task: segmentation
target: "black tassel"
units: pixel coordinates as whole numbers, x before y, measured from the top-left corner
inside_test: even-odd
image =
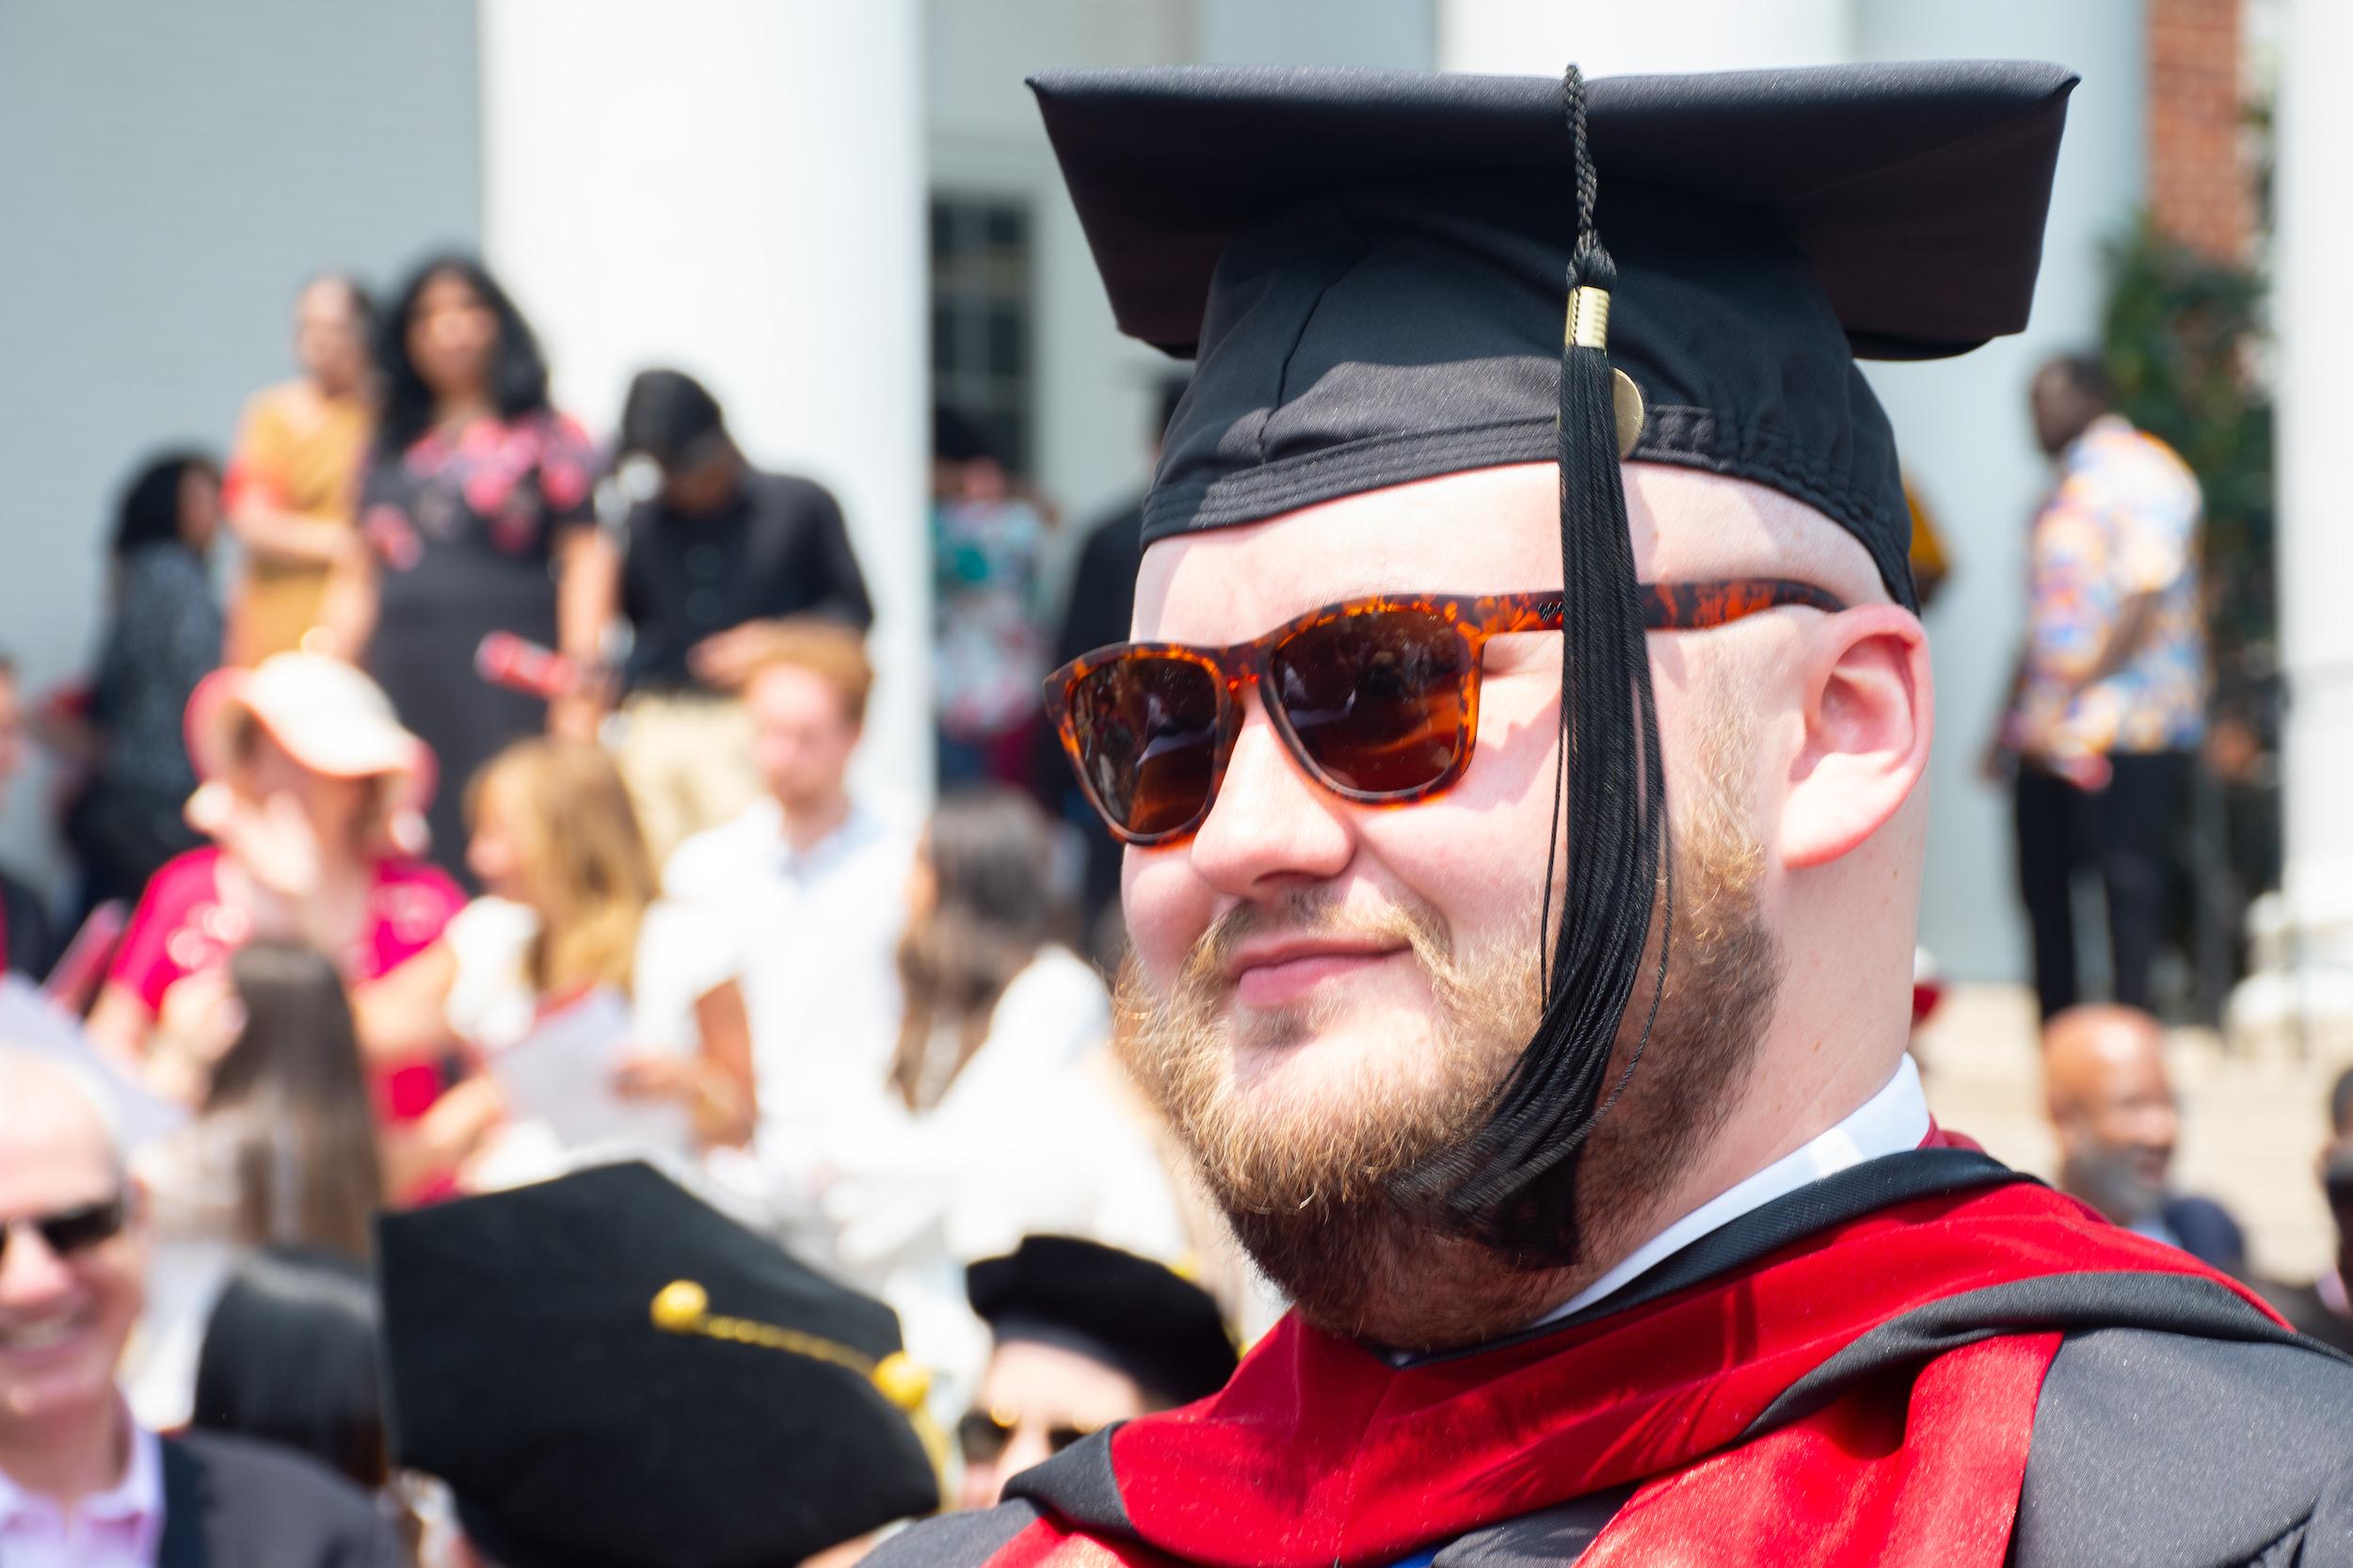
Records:
[[[1577,220],[1559,403],[1560,522],[1564,587],[1561,727],[1546,887],[1566,840],[1567,868],[1557,921],[1548,898],[1540,928],[1544,1010],[1538,1031],[1500,1089],[1481,1134],[1412,1185],[1442,1192],[1450,1225],[1532,1266],[1569,1261],[1577,1255],[1575,1178],[1578,1153],[1638,1065],[1663,992],[1669,948],[1663,928],[1641,1029],[1626,1064],[1611,1082],[1609,1065],[1623,1016],[1639,983],[1657,890],[1668,870],[1663,765],[1621,472],[1621,445],[1612,373],[1605,346],[1608,299],[1616,283],[1614,264],[1593,232],[1597,182],[1586,141],[1584,83],[1573,65],[1564,77],[1564,104],[1575,152]],[[1672,927],[1672,883],[1666,885],[1667,926]]]

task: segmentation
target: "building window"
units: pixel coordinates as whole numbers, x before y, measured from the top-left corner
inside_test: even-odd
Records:
[[[931,347],[934,402],[965,414],[991,435],[1001,461],[1015,473],[1029,475],[1032,471],[1032,221],[1026,207],[1006,199],[936,195],[930,206]]]

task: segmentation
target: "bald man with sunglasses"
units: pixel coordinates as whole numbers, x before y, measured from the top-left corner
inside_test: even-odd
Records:
[[[365,1495],[305,1457],[214,1434],[165,1439],[137,1426],[115,1385],[115,1367],[142,1308],[145,1245],[102,1086],[55,1060],[0,1045],[0,1562],[10,1568],[358,1568],[403,1560],[392,1528]]]
[[[1950,62],[1600,81],[1203,67],[1046,74],[1032,84],[1122,328],[1197,365],[1147,501],[1131,639],[1075,661],[1049,688],[1066,752],[1125,857],[1127,1055],[1257,1262],[1294,1305],[1208,1401],[1099,1431],[1010,1481],[997,1511],[909,1531],[876,1568],[1193,1562],[1273,1568],[1448,1568],[1477,1563],[2001,1564],[2353,1562],[2353,1368],[2296,1337],[2240,1287],[2014,1174],[1934,1125],[1906,1054],[1934,704],[1892,426],[1854,360],[1949,357],[2025,324],[2071,73],[2023,62]]]

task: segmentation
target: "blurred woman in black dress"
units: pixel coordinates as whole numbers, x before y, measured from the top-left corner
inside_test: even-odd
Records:
[[[532,332],[505,293],[472,259],[445,255],[419,267],[384,320],[377,350],[385,400],[361,496],[359,520],[369,546],[359,572],[331,588],[328,621],[340,648],[363,656],[405,723],[433,746],[445,779],[429,817],[434,860],[464,878],[463,781],[507,743],[544,727],[578,738],[594,731],[596,698],[586,692],[550,703],[489,684],[474,672],[474,652],[487,632],[507,632],[596,667],[616,596],[616,555],[597,527],[591,497],[597,459],[579,424],[549,406],[547,369]]]

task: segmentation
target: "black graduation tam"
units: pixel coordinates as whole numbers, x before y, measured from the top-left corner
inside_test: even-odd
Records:
[[[941,1499],[933,1462],[903,1405],[920,1404],[921,1380],[905,1362],[893,1312],[809,1271],[642,1163],[594,1168],[542,1184],[380,1218],[377,1228],[390,1444],[396,1463],[447,1481],[470,1536],[507,1568],[720,1568],[792,1562],[896,1519],[936,1511]]]
[[[1250,521],[1348,494],[1469,468],[1553,459],[1564,280],[1575,239],[1571,147],[1557,80],[1321,69],[1167,68],[1043,73],[1032,83],[1123,331],[1201,363],[1173,426],[1145,516],[1145,538]],[[1850,357],[1916,359],[1956,354],[2025,325],[2071,72],[2042,63],[1948,62],[1594,80],[1589,87],[1592,157],[1602,177],[1596,222],[1617,264],[1607,346],[1649,406],[1635,456],[1750,478],[1811,504],[1857,535],[1897,600],[1910,604],[1909,526],[1889,424]]]
[[[1061,1236],[1030,1236],[1009,1256],[975,1262],[967,1269],[968,1294],[975,1312],[989,1323],[998,1340],[1037,1339],[1067,1346],[1126,1373],[1151,1395],[1173,1405],[1190,1403],[1223,1388],[1238,1361],[1215,1301],[1207,1291],[1160,1263],[1093,1241]]]

